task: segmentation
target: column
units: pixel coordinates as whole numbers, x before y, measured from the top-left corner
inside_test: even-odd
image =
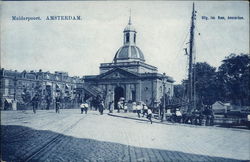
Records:
[[[138,84],[136,84],[136,101],[141,101],[141,82],[140,80]]]
[[[131,99],[131,91],[130,86],[131,85],[127,84],[125,86],[125,97],[126,101],[132,100]]]

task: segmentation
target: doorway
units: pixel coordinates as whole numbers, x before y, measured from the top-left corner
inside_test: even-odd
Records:
[[[115,88],[114,101],[114,105],[115,107],[113,108],[117,109],[117,104],[120,98],[123,97],[124,97],[124,89],[121,87],[117,87]]]

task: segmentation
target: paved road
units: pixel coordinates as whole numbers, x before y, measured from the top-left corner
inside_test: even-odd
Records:
[[[51,110],[41,110],[34,114],[30,111],[13,111],[1,112],[1,136],[2,160],[9,161],[235,161],[250,160],[250,130],[237,130],[221,128],[197,127],[189,127],[174,125],[167,125],[154,123],[152,125],[148,122],[114,117],[106,114],[100,115],[94,111],[90,111],[87,115],[79,113],[79,110],[74,109],[72,110],[62,110],[60,114],[56,114]]]

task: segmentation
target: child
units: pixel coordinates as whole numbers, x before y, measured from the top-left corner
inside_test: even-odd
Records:
[[[81,110],[81,114],[83,114],[83,113],[85,106],[83,102],[80,106]]]
[[[143,116],[142,117],[146,116],[145,115],[145,113],[147,117],[147,114],[148,108],[146,104],[144,102],[143,107]]]
[[[152,116],[152,112],[151,109],[148,109],[147,114],[148,114],[147,117],[151,123],[152,125],[152,118],[151,120]]]
[[[142,110],[141,103],[139,102],[137,102],[136,109],[138,117],[139,118],[140,118],[141,108]]]
[[[109,113],[113,113],[114,107],[114,101],[111,101],[109,105]]]
[[[84,108],[85,114],[87,114],[88,108],[88,103],[86,101],[84,104]]]
[[[128,109],[127,103],[125,101],[124,106],[124,112],[126,113]]]

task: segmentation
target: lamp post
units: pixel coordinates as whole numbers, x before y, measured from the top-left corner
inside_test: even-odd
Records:
[[[16,91],[17,81],[17,77],[15,75],[14,80],[14,101],[16,101]]]
[[[163,115],[162,120],[164,121],[166,117],[165,115],[166,103],[165,90],[165,81],[163,81]]]
[[[165,112],[166,106],[166,98],[165,94],[166,88],[166,77],[164,72],[163,76],[164,74],[163,81],[163,111],[162,109],[163,113],[162,111],[163,118],[162,116],[162,121],[166,120]]]
[[[16,98],[17,88],[17,78],[15,75],[14,80],[14,100],[12,104],[12,108],[13,110],[17,110],[17,102]]]

